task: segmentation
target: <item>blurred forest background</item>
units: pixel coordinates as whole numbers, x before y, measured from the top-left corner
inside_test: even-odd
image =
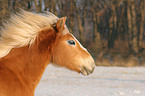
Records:
[[[110,66],[145,66],[145,0],[0,0],[0,24],[9,17],[10,13],[19,11],[19,7],[25,10],[36,12],[41,12],[48,11],[52,12],[59,17],[66,16],[67,16],[67,25],[71,33],[73,33],[79,40],[82,44],[82,45],[86,47],[93,56],[96,61],[96,65],[101,66],[99,65]]]

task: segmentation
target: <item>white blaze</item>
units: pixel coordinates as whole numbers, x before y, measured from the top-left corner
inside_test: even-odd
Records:
[[[84,48],[78,40],[70,33],[73,37],[78,43],[82,49],[86,51],[88,53],[89,53],[86,48]]]

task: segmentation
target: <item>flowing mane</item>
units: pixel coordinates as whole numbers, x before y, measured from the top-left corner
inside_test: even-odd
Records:
[[[40,13],[41,14],[26,12],[28,11],[21,10],[20,13],[13,14],[8,21],[3,22],[3,27],[1,27],[0,48],[0,96],[34,96],[34,93],[37,86],[45,70],[47,65],[51,63],[60,66],[64,67],[73,71],[75,71],[84,75],[88,75],[92,73],[95,67],[95,63],[92,57],[89,53],[79,42],[69,31],[66,26],[65,22],[67,17],[63,17],[59,18],[53,14],[51,13],[44,14]]]
[[[11,49],[14,48],[25,46],[33,43],[38,33],[42,29],[47,26],[47,27],[52,25],[52,24],[56,23],[59,18],[53,14],[49,12],[46,13],[48,14],[36,13],[31,13],[23,10],[22,9],[20,13],[13,14],[8,21],[3,22],[3,27],[1,27],[0,32],[1,35],[0,40],[0,58],[3,57],[8,54]]]

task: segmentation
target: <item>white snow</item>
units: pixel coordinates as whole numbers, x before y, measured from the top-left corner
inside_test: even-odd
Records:
[[[93,74],[92,74],[88,76],[84,76],[75,72],[61,67],[57,67],[50,65],[49,64],[35,92],[35,96],[145,96],[145,67],[96,67]]]

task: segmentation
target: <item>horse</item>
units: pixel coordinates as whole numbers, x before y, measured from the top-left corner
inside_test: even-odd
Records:
[[[95,63],[94,60],[90,54],[69,31],[65,23],[67,17],[62,17],[60,18],[50,12],[40,13],[30,12],[23,10],[20,11],[11,15],[9,19],[2,23],[3,24],[0,29],[1,34],[0,39],[0,96],[34,96],[34,93],[37,86],[47,65],[51,63],[55,65],[61,66],[70,70],[75,71],[84,75],[88,75],[92,73],[95,67]]]

